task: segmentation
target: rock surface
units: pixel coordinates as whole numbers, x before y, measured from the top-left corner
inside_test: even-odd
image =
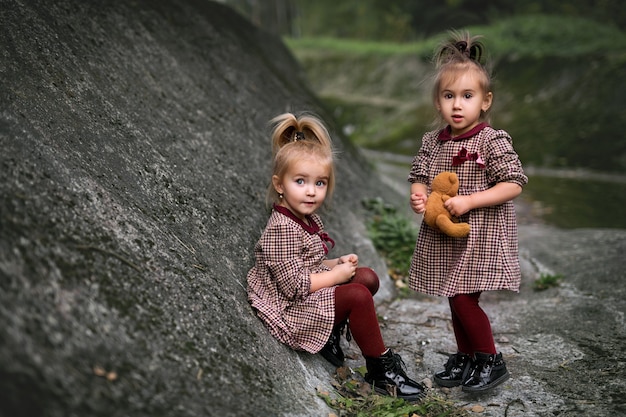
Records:
[[[276,342],[253,314],[246,300],[245,275],[252,263],[252,249],[268,217],[263,200],[269,179],[270,148],[267,121],[285,111],[310,110],[331,121],[306,87],[296,62],[279,40],[260,31],[226,7],[207,1],[140,0],[131,2],[66,0],[26,2],[3,0],[0,15],[0,371],[0,416],[165,416],[324,415],[328,410],[313,388],[329,381],[329,367],[317,356],[296,353]],[[338,140],[340,158],[336,199],[325,221],[337,244],[337,253],[357,251],[363,261],[384,274],[384,264],[365,237],[359,201],[387,192],[356,150]]]

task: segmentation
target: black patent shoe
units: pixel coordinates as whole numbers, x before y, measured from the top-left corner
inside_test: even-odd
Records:
[[[462,391],[467,392],[485,392],[490,390],[499,385],[508,379],[510,375],[507,369],[501,353],[495,354],[476,353],[474,363],[467,379],[462,385]]]
[[[348,325],[345,321],[335,326],[328,341],[319,353],[332,364],[337,367],[343,366],[345,358],[345,356],[340,345],[341,336],[345,327]],[[346,331],[346,335],[347,341],[351,339],[349,328]]]
[[[367,372],[364,378],[374,389],[377,393],[404,399],[408,401],[417,401],[424,397],[426,389],[423,385],[413,380],[407,376],[404,370],[404,363],[400,356],[388,349],[387,352],[378,358],[365,357],[366,361]]]
[[[434,374],[433,378],[434,382],[443,387],[455,387],[461,385],[468,375],[472,361],[469,355],[459,352],[449,356],[443,370]]]
[[[340,335],[335,333],[334,329],[329,339],[325,346],[321,349],[320,354],[328,361],[332,364],[337,367],[343,366],[345,356],[341,348],[340,343]]]

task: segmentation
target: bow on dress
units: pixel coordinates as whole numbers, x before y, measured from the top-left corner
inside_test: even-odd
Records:
[[[480,168],[484,169],[485,165],[484,161],[480,155],[476,152],[472,153],[468,152],[466,148],[462,147],[456,156],[453,157],[452,162],[452,166],[458,166],[462,164],[466,161],[475,161]]]

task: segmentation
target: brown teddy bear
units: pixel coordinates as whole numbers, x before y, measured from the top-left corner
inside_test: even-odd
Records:
[[[448,210],[444,207],[444,202],[457,195],[459,187],[459,181],[457,175],[452,172],[442,172],[433,179],[431,186],[431,192],[426,202],[424,217],[425,223],[431,227],[444,233],[449,236],[457,238],[465,237],[471,232],[469,223],[459,222],[457,218],[452,216]]]

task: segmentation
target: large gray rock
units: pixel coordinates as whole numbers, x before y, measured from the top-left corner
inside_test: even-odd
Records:
[[[315,386],[328,383],[331,367],[316,356],[292,352],[272,338],[252,312],[245,297],[245,274],[253,262],[252,249],[267,219],[264,197],[269,175],[268,119],[284,111],[312,110],[331,122],[303,82],[299,67],[280,41],[258,30],[226,7],[207,1],[138,0],[130,2],[66,0],[4,1],[0,17],[0,416],[165,416],[322,415],[329,410],[315,395]],[[326,223],[338,244],[336,254],[354,250],[384,277],[384,266],[365,237],[360,201],[387,192],[357,151],[339,140],[340,157],[337,193]],[[391,289],[385,286],[380,297],[388,297]]]

